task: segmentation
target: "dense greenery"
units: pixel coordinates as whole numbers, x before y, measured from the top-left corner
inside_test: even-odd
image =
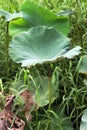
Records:
[[[5,104],[5,99],[10,95],[16,95],[13,106],[13,111],[16,117],[17,115],[24,120],[25,124],[24,130],[86,130],[87,122],[87,86],[87,11],[87,5],[86,0],[72,0],[74,1],[64,0],[61,1],[57,0],[14,0],[10,1],[2,0],[0,2],[0,65],[0,111],[3,111]],[[28,100],[24,103],[20,96],[27,90],[33,95],[33,104],[30,109],[29,106]],[[28,114],[26,109],[24,114],[23,108],[26,102],[28,109]],[[28,116],[33,115],[32,119],[28,121],[27,119],[26,112]],[[37,105],[37,107],[34,106]]]

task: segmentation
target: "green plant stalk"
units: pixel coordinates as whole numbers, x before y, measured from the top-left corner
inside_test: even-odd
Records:
[[[52,109],[51,108],[51,80],[49,76],[48,86],[49,94],[49,105],[48,110]]]
[[[50,125],[48,123],[45,129],[46,130],[50,130]]]
[[[47,67],[48,73],[48,88],[49,96],[49,100],[48,113],[49,117],[50,115],[49,109],[50,111],[51,109],[51,77],[50,79],[51,75],[50,65],[48,63]],[[47,130],[50,130],[50,122],[47,127]]]
[[[52,109],[51,108],[51,77],[50,79],[51,75],[51,69],[50,71],[51,67],[50,69],[50,64],[47,65],[48,75],[48,86],[49,98],[49,103],[48,110]]]
[[[9,74],[9,61],[8,63],[9,57],[8,51],[9,45],[9,22],[7,20],[6,33],[6,39],[5,43],[6,47],[6,59],[5,60],[7,73],[7,78]]]

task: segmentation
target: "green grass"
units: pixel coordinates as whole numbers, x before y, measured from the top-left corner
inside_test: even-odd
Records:
[[[61,0],[63,1],[55,0],[45,0],[39,1],[41,0],[35,0],[41,5],[57,13],[58,12],[62,10],[70,10],[75,11],[75,13],[69,17],[71,26],[71,31],[70,29],[69,37],[71,38],[72,46],[80,45],[82,48],[82,52],[80,56],[76,57],[71,60],[64,59],[57,62],[53,64],[51,64],[51,76],[56,66],[58,66],[59,70],[59,81],[60,79],[59,86],[59,96],[54,103],[51,104],[50,113],[48,110],[48,106],[42,107],[37,110],[31,112],[34,118],[29,122],[25,119],[24,113],[20,114],[22,112],[18,111],[18,112],[22,117],[25,120],[26,124],[25,130],[47,130],[52,129],[50,130],[55,130],[55,126],[57,130],[63,130],[62,127],[61,123],[59,119],[59,116],[56,111],[60,111],[61,110],[72,122],[72,124],[74,128],[74,130],[79,130],[82,115],[84,110],[87,109],[87,85],[84,84],[84,78],[86,77],[81,74],[78,74],[79,60],[80,62],[81,56],[82,55],[87,54],[87,23],[86,25],[87,17],[86,19],[87,2],[84,0],[73,0],[75,1],[67,0]],[[7,54],[8,49],[7,51],[6,41],[7,43],[6,34],[6,27],[7,27],[6,23],[3,18],[0,18],[0,69],[0,79],[2,79],[2,83],[0,80],[0,110],[2,110],[4,106],[5,102],[4,101],[5,97],[5,93],[8,92],[7,96],[8,95],[10,94],[8,90],[10,89],[8,88],[13,88],[9,91],[12,91],[16,93],[17,98],[18,97],[17,94],[21,93],[21,89],[17,93],[17,87],[19,88],[22,84],[24,88],[23,88],[24,90],[27,85],[28,89],[30,89],[30,81],[29,74],[33,80],[35,76],[39,75],[39,78],[42,75],[48,76],[47,70],[47,66],[38,66],[27,69],[21,69],[20,65],[15,64],[10,58]],[[19,7],[20,4],[17,4],[18,6],[14,6],[16,5],[16,3],[20,3],[23,1],[8,1],[8,2],[4,0],[0,1],[0,8],[2,8],[8,10],[9,12],[13,12],[14,10],[19,11]],[[19,107],[20,109],[21,103],[20,98],[18,98],[17,103],[19,103]],[[64,116],[62,120],[67,120]],[[55,121],[54,119],[55,116]],[[59,122],[56,121],[58,120]]]

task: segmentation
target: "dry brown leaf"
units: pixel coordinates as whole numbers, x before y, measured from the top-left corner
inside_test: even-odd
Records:
[[[6,99],[6,104],[4,109],[0,114],[0,130],[24,130],[25,124],[25,122],[21,119],[17,117],[16,117],[12,127],[11,129],[10,127],[12,123],[14,118],[14,114],[11,112],[13,103],[13,101],[15,97],[16,96],[12,95],[10,96]]]
[[[8,97],[7,96],[6,101],[5,110],[9,112],[11,112],[13,103],[13,101],[15,97],[16,96],[12,95]]]
[[[32,115],[29,115],[29,113],[31,109],[35,104],[33,100],[33,95],[31,94],[29,90],[25,90],[25,91],[21,93],[21,95],[24,101],[25,101],[25,105],[23,109],[25,112],[26,119],[29,121],[32,119]]]
[[[7,130],[7,128],[5,126],[5,121],[2,119],[0,119],[0,130]]]
[[[33,100],[33,96],[30,92],[29,90],[25,90],[25,91],[21,93],[21,95],[24,100],[26,104],[24,108],[25,111],[30,110],[33,105],[35,104]]]

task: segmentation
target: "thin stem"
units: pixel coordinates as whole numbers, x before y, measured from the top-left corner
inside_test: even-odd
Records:
[[[6,33],[6,40],[5,44],[6,48],[6,61],[5,59],[6,65],[7,75],[8,77],[9,71],[9,66],[8,62],[9,58],[8,50],[9,46],[9,29],[8,31],[9,27],[9,22],[7,22]]]
[[[48,110],[52,109],[51,108],[51,80],[49,76],[48,86],[49,94],[49,105]]]
[[[51,71],[50,64],[47,65],[48,75],[48,85],[49,97],[49,105],[48,110],[52,109],[51,108],[51,77],[50,79],[51,75]]]
[[[50,113],[49,110],[51,110],[51,77],[50,79],[51,75],[51,71],[50,64],[47,65],[48,75],[48,88],[49,96],[49,100],[48,113],[50,117]],[[50,121],[47,128],[47,130],[50,130]]]

